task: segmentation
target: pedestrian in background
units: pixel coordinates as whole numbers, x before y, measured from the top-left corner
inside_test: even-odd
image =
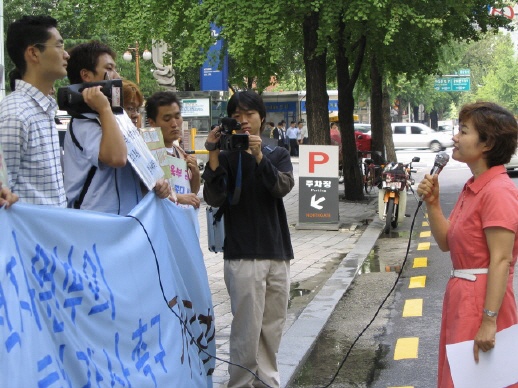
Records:
[[[274,130],[273,133],[273,137],[278,140],[278,146],[286,149],[289,150],[289,145],[283,126],[282,121],[278,122],[277,126]]]
[[[304,125],[304,122],[300,121],[298,123],[298,127],[300,132],[299,139],[299,144],[309,144],[309,137],[308,130],[306,125]]]
[[[440,190],[437,173],[433,176],[427,174],[417,189],[426,204],[431,231],[441,251],[450,251],[453,267],[452,276],[447,285],[443,305],[439,353],[438,388],[454,387],[446,352],[446,345],[474,339],[473,356],[478,363],[480,351],[487,352],[499,345],[495,340],[495,333],[518,323],[518,317],[513,288],[513,274],[518,255],[518,190],[507,174],[504,164],[509,162],[517,147],[518,125],[511,112],[493,103],[487,102],[478,102],[463,106],[459,114],[460,130],[454,137],[453,159],[467,164],[473,175],[466,183],[449,217],[444,217],[440,203]]]
[[[21,202],[39,205],[48,205],[66,208],[66,201],[60,157],[59,137],[54,120],[57,108],[57,102],[49,95],[56,80],[66,77],[68,54],[65,50],[63,39],[57,29],[57,21],[49,16],[24,16],[18,20],[10,24],[7,31],[6,42],[7,51],[15,66],[10,75],[10,84],[15,86],[15,90],[0,102],[0,141],[2,145],[8,174],[8,183],[13,193],[17,194]]]
[[[219,151],[218,146],[220,135],[219,128],[212,130],[207,137],[206,148],[209,152],[209,162],[203,174],[204,183],[204,198],[209,205],[219,207],[224,206],[225,239],[224,248],[224,279],[230,298],[233,317],[230,336],[229,388],[261,386],[265,383],[272,387],[280,387],[280,382],[277,359],[284,324],[286,319],[290,284],[290,261],[294,257],[283,199],[294,187],[293,168],[288,152],[282,147],[262,146],[261,132],[263,131],[266,109],[261,97],[253,91],[236,92],[228,102],[227,114],[241,123],[240,133],[249,133],[249,148],[245,151]],[[242,367],[247,368],[258,376],[262,383]]]
[[[297,126],[295,121],[292,121],[286,133],[288,140],[289,138],[290,150],[290,155],[298,157],[299,153],[298,141],[299,135],[299,130]]]

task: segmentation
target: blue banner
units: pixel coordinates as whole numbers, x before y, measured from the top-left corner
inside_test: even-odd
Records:
[[[0,257],[1,263],[0,286],[0,385],[6,387],[81,387],[96,386],[129,387],[212,387],[212,375],[215,365],[215,338],[214,315],[207,275],[195,227],[196,215],[194,209],[183,209],[150,193],[141,202],[127,217],[79,210],[61,209],[18,203],[8,210],[0,209]]]
[[[222,64],[220,60],[221,51],[223,50],[223,39],[218,39],[221,28],[212,23],[211,24],[211,32],[212,36],[217,38],[216,42],[208,51],[206,59],[200,70],[200,87],[202,91],[208,91],[212,90],[219,91],[228,91],[228,53],[224,53]]]

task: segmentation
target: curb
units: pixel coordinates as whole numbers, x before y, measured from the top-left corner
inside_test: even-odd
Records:
[[[281,377],[281,387],[285,388],[291,383],[299,369],[303,364],[313,348],[320,334],[340,300],[351,285],[361,266],[371,251],[383,230],[384,224],[377,216],[368,226],[353,248],[345,257],[332,275],[313,299],[305,308],[290,328],[283,335],[278,355],[279,372]]]

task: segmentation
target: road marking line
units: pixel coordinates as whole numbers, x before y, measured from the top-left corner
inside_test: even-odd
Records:
[[[416,276],[410,278],[409,288],[424,288],[425,286],[426,280],[426,276]]]
[[[410,359],[414,359],[418,357],[418,353],[419,337],[411,337],[409,338],[399,338],[396,343],[394,355],[394,360]]]
[[[386,387],[389,388],[414,388],[414,386],[403,386],[401,387]]]
[[[413,268],[420,268],[427,267],[427,257],[416,257],[415,259],[414,257]]]
[[[422,238],[426,237],[430,237],[431,235],[431,231],[423,231],[420,233],[420,237]]]
[[[423,299],[409,299],[405,301],[405,303],[402,316],[405,317],[422,317]]]
[[[429,250],[431,245],[431,243],[429,242],[422,242],[424,243],[419,243],[417,249],[418,250]]]
[[[423,221],[422,224],[423,227],[428,227],[429,225],[430,224],[426,221]]]

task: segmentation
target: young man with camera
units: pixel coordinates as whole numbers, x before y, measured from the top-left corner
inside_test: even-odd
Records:
[[[230,360],[234,365],[229,366],[230,379],[227,387],[252,387],[262,382],[274,387],[281,386],[276,358],[286,318],[290,284],[290,261],[294,257],[283,199],[294,186],[293,168],[288,151],[282,147],[263,147],[260,135],[265,124],[266,110],[261,97],[253,91],[236,92],[229,101],[227,108],[228,116],[237,120],[240,124],[237,134],[248,134],[248,149],[220,151],[220,140],[222,136],[237,136],[226,133],[225,128],[217,127],[210,131],[205,145],[209,153],[209,161],[203,174],[204,183],[204,197],[209,206],[224,207],[225,238],[224,251],[224,276],[231,303],[233,318],[230,337]],[[241,367],[248,368],[256,377]]]
[[[139,176],[128,161],[126,143],[111,108],[109,100],[101,91],[101,85],[83,89],[82,95],[85,103],[97,113],[85,113],[79,118],[72,119],[65,137],[64,154],[65,187],[68,200],[68,207],[123,215],[127,215],[138,203],[143,195]],[[121,78],[116,70],[115,59],[116,55],[106,44],[96,41],[76,45],[70,52],[67,73],[71,84],[108,80]],[[156,183],[155,191],[160,198],[166,198],[170,193],[170,187],[164,179]]]
[[[60,160],[59,139],[54,120],[57,107],[55,100],[49,95],[55,81],[65,77],[69,55],[64,49],[64,42],[57,28],[57,20],[47,16],[25,16],[10,24],[7,32],[6,47],[9,55],[15,66],[10,75],[10,84],[15,86],[15,90],[0,102],[0,121],[2,128],[0,132],[0,142],[3,148],[8,174],[8,184],[21,202],[62,207],[67,207]]]

